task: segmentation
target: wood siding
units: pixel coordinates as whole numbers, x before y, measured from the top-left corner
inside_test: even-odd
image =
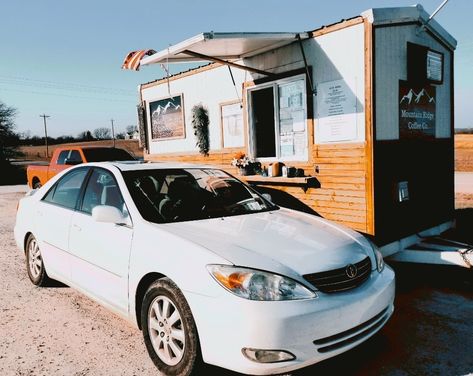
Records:
[[[295,163],[294,166],[305,169],[306,175],[315,176],[320,183],[320,188],[309,188],[305,193],[301,186],[272,186],[291,195],[317,212],[323,217],[343,224],[362,232],[369,232],[367,224],[367,206],[366,189],[369,176],[366,172],[365,143],[351,144],[314,145],[310,162],[304,163]],[[238,170],[231,166],[231,161],[236,151],[246,151],[242,149],[228,149],[217,151],[212,151],[207,158],[197,153],[191,153],[181,154],[177,153],[145,155],[145,159],[153,161],[166,161],[203,164],[208,164],[221,168],[234,175],[238,176]]]

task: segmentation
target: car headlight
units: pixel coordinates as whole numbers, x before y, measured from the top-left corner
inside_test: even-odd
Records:
[[[224,265],[208,265],[207,267],[210,273],[217,282],[223,287],[234,294],[245,299],[263,301],[272,301],[295,300],[315,298],[317,295],[301,284],[289,278],[271,273],[247,268]]]
[[[368,239],[374,253],[375,258],[378,272],[382,272],[384,268],[384,260],[382,255],[377,245],[372,242],[372,241]]]

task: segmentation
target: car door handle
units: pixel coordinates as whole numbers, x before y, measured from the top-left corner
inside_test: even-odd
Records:
[[[37,213],[38,216],[43,216],[43,212],[38,210]]]
[[[73,224],[73,228],[77,230],[77,231],[81,231],[82,230],[81,227],[76,224]]]

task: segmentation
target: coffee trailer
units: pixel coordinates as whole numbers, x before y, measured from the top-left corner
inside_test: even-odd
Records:
[[[175,63],[211,62],[206,65],[140,85],[140,133],[146,160],[192,162],[215,165],[237,175],[231,163],[236,153],[242,152],[266,166],[277,161],[304,170],[304,176],[294,177],[240,176],[250,184],[284,191],[324,217],[371,236],[386,256],[411,248],[427,237],[437,236],[454,225],[454,131],[453,62],[456,40],[418,5],[413,7],[371,9],[358,16],[308,32],[290,33],[203,33],[142,59],[140,65],[161,64],[165,68]],[[201,103],[208,110],[210,151],[207,157],[199,153],[192,123],[192,107]],[[461,263],[456,253],[451,262]]]

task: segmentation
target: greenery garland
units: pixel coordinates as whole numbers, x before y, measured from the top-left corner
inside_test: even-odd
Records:
[[[210,148],[209,133],[209,121],[208,110],[201,104],[197,104],[192,109],[192,122],[194,130],[194,134],[196,137],[196,145],[199,149],[199,152],[205,156],[207,156]]]

